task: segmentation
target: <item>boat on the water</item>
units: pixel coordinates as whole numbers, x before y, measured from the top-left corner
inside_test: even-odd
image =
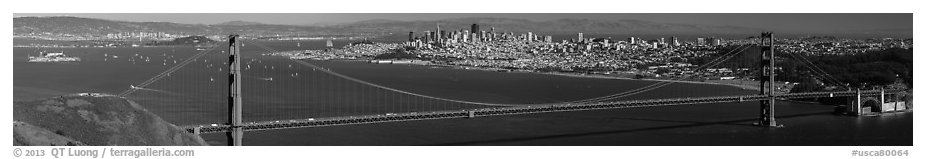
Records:
[[[78,57],[73,57],[65,55],[63,52],[51,53],[43,53],[45,52],[41,53],[41,56],[31,56],[27,57],[29,58],[28,62],[32,63],[47,62],[78,62],[82,60]]]

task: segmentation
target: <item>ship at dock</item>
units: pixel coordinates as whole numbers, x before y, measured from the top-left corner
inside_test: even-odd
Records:
[[[65,55],[63,52],[51,53],[43,53],[45,52],[41,53],[41,56],[30,56],[28,62],[32,63],[49,62],[78,62],[82,60],[78,57],[73,57]]]

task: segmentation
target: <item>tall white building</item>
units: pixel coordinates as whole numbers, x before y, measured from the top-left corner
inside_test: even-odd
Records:
[[[533,33],[532,32],[528,32],[527,35],[526,40],[529,41],[533,41]]]
[[[584,42],[584,37],[583,33],[578,33],[578,42]]]

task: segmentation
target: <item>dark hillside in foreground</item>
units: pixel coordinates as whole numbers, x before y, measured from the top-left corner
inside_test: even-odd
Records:
[[[14,102],[14,146],[47,146],[80,145],[103,146],[107,145],[160,146],[203,146],[207,145],[203,139],[196,135],[188,133],[143,108],[135,102],[119,97],[108,95],[96,94],[90,95],[82,93],[82,94],[69,95],[23,102]]]

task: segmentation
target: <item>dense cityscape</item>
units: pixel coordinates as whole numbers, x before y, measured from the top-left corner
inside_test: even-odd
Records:
[[[644,39],[637,37],[622,39],[598,38],[578,33],[571,40],[553,41],[552,36],[529,32],[518,34],[511,32],[500,32],[495,29],[481,30],[479,24],[472,24],[469,30],[441,30],[438,24],[433,31],[429,30],[423,33],[409,32],[407,41],[402,43],[353,43],[340,49],[292,51],[271,53],[275,55],[290,56],[297,59],[307,59],[329,60],[334,59],[371,60],[376,63],[430,64],[435,65],[456,66],[497,71],[511,71],[575,73],[604,75],[621,77],[671,79],[696,76],[701,80],[724,80],[745,78],[750,68],[708,68],[702,71],[695,71],[699,66],[687,60],[733,51],[742,46],[755,43],[758,38],[740,39],[724,39],[712,37],[700,37],[693,41],[681,41],[676,36],[654,39]],[[814,37],[794,39],[779,39],[776,43],[777,50],[789,53],[797,53],[810,56],[837,55],[850,55],[893,48],[912,49],[912,39],[842,39],[834,37]],[[392,56],[381,56],[389,53]]]
[[[276,41],[299,40],[344,40],[355,41],[341,48],[329,48],[321,50],[302,50],[268,53],[266,54],[288,56],[298,59],[341,60],[368,60],[375,63],[410,64],[420,64],[500,71],[559,73],[627,78],[639,78],[704,81],[736,80],[740,83],[752,81],[749,67],[712,66],[697,71],[704,59],[731,52],[744,51],[759,38],[754,37],[730,39],[707,35],[683,40],[677,36],[653,37],[646,39],[634,36],[619,39],[608,37],[600,37],[602,33],[588,34],[578,32],[567,38],[559,37],[555,41],[553,36],[528,31],[519,33],[502,31],[476,23],[463,27],[468,29],[441,29],[441,23],[436,23],[432,30],[410,30],[404,42],[374,42],[366,39],[383,37],[391,34],[375,33],[316,34],[300,32],[261,31],[243,34],[242,38]],[[226,35],[213,33],[203,35],[198,33],[137,31],[111,32],[88,31],[71,33],[51,32],[14,33],[14,39],[34,39],[41,42],[13,43],[17,47],[145,47],[152,46],[161,47],[173,40],[201,37],[222,41]],[[828,36],[808,36],[798,38],[777,38],[776,50],[787,53],[795,53],[809,56],[852,55],[895,48],[912,49],[912,39],[877,38],[857,39]],[[790,85],[783,83],[786,92]],[[231,27],[226,25],[214,25],[218,26]]]

